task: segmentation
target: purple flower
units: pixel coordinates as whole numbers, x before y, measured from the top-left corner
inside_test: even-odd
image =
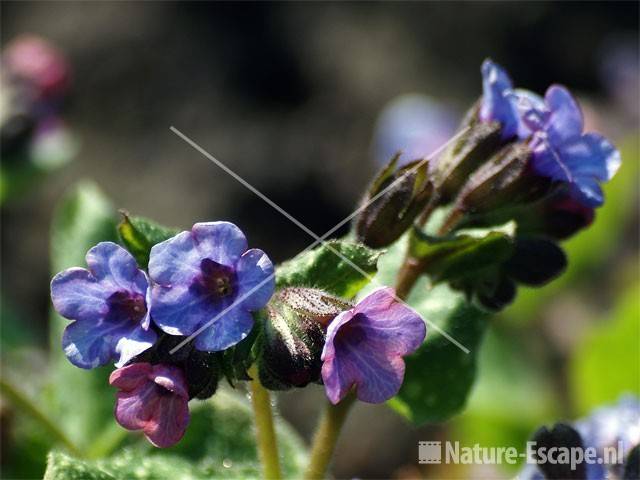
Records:
[[[338,315],[329,325],[322,355],[322,376],[329,401],[335,404],[345,397],[352,387],[355,386],[357,398],[367,403],[381,403],[394,396],[400,388],[404,377],[405,364],[402,357],[415,351],[422,343],[426,334],[426,326],[419,314],[396,299],[393,288],[386,287],[377,289],[363,299],[353,308]]]
[[[189,398],[186,381],[182,370],[174,366],[158,365],[152,365],[148,363],[137,363],[115,370],[110,376],[109,383],[119,389],[116,397],[115,416],[118,423],[127,430],[141,430],[152,444],[161,448],[167,448],[177,443],[183,436],[190,419],[188,407]]]
[[[155,323],[167,333],[173,335],[191,335],[199,331],[195,341],[196,348],[208,351],[223,350],[239,342],[246,337],[253,327],[252,312],[264,307],[274,292],[274,269],[271,261],[263,251],[256,249],[247,250],[247,241],[241,230],[232,223],[224,222],[196,223],[190,231],[185,231],[168,240],[154,246],[150,252],[149,273],[154,282],[152,315]]]
[[[482,67],[483,81],[483,97],[479,117],[483,121],[499,121],[503,126],[503,138],[516,136],[523,141],[528,141],[533,154],[533,170],[537,175],[568,184],[571,195],[582,204],[588,207],[597,207],[603,204],[603,195],[599,184],[612,178],[621,164],[620,154],[607,139],[596,133],[583,133],[584,124],[582,113],[576,101],[566,88],[554,84],[548,89],[543,99],[530,91],[513,89],[511,81],[506,73],[501,67],[489,60],[485,60]]]
[[[599,183],[610,180],[615,174],[621,163],[620,154],[607,139],[596,133],[583,133],[583,119],[581,110],[569,92],[562,86],[550,86],[545,95],[545,110],[532,107],[523,117],[526,124],[533,132],[530,144],[533,153],[533,169],[539,175],[569,184],[571,195],[584,205],[590,207],[597,207],[603,204],[603,195]]]
[[[66,327],[63,336],[63,346],[66,355],[73,364],[82,368],[94,368],[117,359],[116,366],[122,366],[133,357],[152,346],[157,336],[150,328],[150,317],[149,312],[151,291],[146,274],[138,268],[136,262],[129,252],[112,242],[101,242],[87,252],[86,260],[89,269],[71,268],[57,274],[51,282],[51,297],[55,310],[64,317],[75,321]]]

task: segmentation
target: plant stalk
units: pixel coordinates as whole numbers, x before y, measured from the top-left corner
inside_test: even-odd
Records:
[[[45,414],[35,402],[4,378],[0,378],[0,393],[18,408],[35,420],[46,430],[51,437],[63,445],[69,452],[78,457],[83,457],[83,453],[63,431],[56,425],[54,421]]]
[[[260,383],[256,363],[249,370],[249,374],[253,379],[250,383],[252,404],[254,412],[256,431],[257,443],[260,460],[262,466],[264,478],[268,480],[280,480],[282,477],[279,461],[278,448],[273,419],[270,393]]]
[[[317,479],[323,479],[333,455],[334,450],[341,430],[351,406],[354,402],[355,396],[351,393],[335,406],[328,401],[314,437],[309,465],[305,473],[304,478],[308,480]]]

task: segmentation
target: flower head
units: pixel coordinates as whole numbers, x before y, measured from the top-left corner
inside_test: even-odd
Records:
[[[381,403],[395,395],[399,390],[403,380],[405,365],[402,357],[414,352],[422,343],[426,334],[426,325],[418,313],[396,300],[393,288],[386,287],[375,290],[358,303],[355,307],[340,314],[329,324],[325,345],[322,354],[322,376],[328,398],[335,405],[355,386],[358,399],[371,403]]]
[[[101,242],[87,252],[86,259],[88,268],[71,268],[57,274],[51,282],[51,297],[55,310],[64,317],[75,321],[65,328],[63,339],[63,346],[66,355],[73,364],[82,368],[94,368],[118,358],[116,366],[122,366],[133,357],[152,346],[156,339],[156,333],[150,329],[150,289],[146,274],[138,268],[136,262],[129,252],[112,242]]]
[[[534,93],[513,88],[510,78],[500,66],[486,59],[482,66],[483,82],[483,97],[480,110],[480,120],[485,121],[499,121],[502,126],[502,134],[505,139],[517,136],[518,140],[527,141],[532,151],[532,165],[534,173],[568,185],[571,195],[584,206],[593,208],[603,204],[603,195],[599,184],[612,178],[621,164],[620,154],[607,139],[596,133],[583,133],[584,123],[582,113],[576,101],[566,88],[554,84],[548,89],[543,99]]]
[[[187,384],[182,370],[175,366],[157,365],[152,365],[148,363],[134,363],[113,372],[109,379],[109,383],[119,389],[116,397],[115,416],[118,423],[127,430],[142,430],[151,443],[158,447],[165,448],[174,445],[182,438],[189,423],[188,396]]]
[[[254,321],[251,313],[265,306],[274,291],[275,286],[273,265],[265,253],[257,249],[248,250],[245,236],[236,225],[226,222],[196,223],[192,229],[154,246],[150,252],[149,273],[154,282],[152,315],[156,324],[167,333],[173,335],[190,335],[200,331],[194,342],[197,349],[209,351],[224,350],[245,338],[252,329]]]
[[[603,204],[603,195],[599,183],[610,180],[615,174],[621,163],[620,154],[607,139],[596,133],[583,133],[583,118],[579,107],[569,92],[562,86],[552,86],[546,91],[543,111],[533,106],[525,115],[525,122],[533,133],[529,143],[533,153],[533,170],[539,175],[568,184],[573,197],[587,207],[597,207]]]

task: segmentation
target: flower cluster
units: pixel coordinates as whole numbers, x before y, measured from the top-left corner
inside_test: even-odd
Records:
[[[404,375],[403,357],[417,349],[425,338],[425,324],[418,314],[398,301],[390,288],[376,290],[356,305],[309,289],[283,289],[275,296],[274,265],[262,250],[248,248],[246,237],[237,226],[227,222],[196,223],[191,230],[182,232],[152,246],[147,265],[139,265],[128,250],[112,242],[101,242],[86,254],[87,268],[72,267],[58,274],[51,281],[51,296],[54,307],[63,317],[72,320],[63,334],[63,348],[69,360],[76,366],[88,369],[114,362],[117,368],[110,377],[110,383],[118,389],[115,412],[116,421],[126,429],[141,430],[154,445],[167,448],[180,440],[189,422],[188,401],[193,398],[206,398],[215,392],[221,371],[238,370],[247,365],[228,365],[220,352],[236,347],[244,340],[255,341],[254,326],[256,317],[261,321],[261,379],[268,388],[280,389],[285,385],[303,386],[312,381],[320,381],[320,371],[330,400],[337,404],[351,389],[363,401],[377,403],[387,400],[398,392]],[[287,301],[296,303],[290,325],[304,341],[282,326],[287,322],[280,317]],[[301,308],[309,314],[303,322],[297,315]],[[307,346],[311,338],[314,345],[312,353]],[[249,379],[244,372],[235,379]],[[269,380],[262,372],[269,369]]]
[[[483,94],[480,111],[480,119],[485,122],[498,121],[502,126],[501,134],[504,140],[514,137],[527,142],[533,154],[532,168],[535,174],[568,184],[572,196],[584,206],[593,208],[603,204],[603,195],[598,183],[610,180],[619,168],[621,160],[618,151],[607,139],[596,133],[583,133],[584,123],[582,112],[575,99],[565,87],[553,84],[546,92],[544,99],[532,92],[513,88],[510,78],[502,68],[489,59],[482,64]]]
[[[70,361],[80,368],[93,368],[115,361],[118,369],[111,377],[111,384],[119,389],[115,417],[124,428],[141,429],[156,446],[167,446],[174,443],[182,436],[188,422],[187,402],[189,398],[188,374],[175,365],[182,357],[165,352],[155,359],[161,364],[135,363],[136,358],[156,345],[167,344],[165,337],[195,335],[195,349],[213,352],[224,350],[243,340],[253,328],[253,312],[265,306],[274,291],[273,265],[264,252],[256,249],[247,249],[247,241],[238,227],[228,222],[197,223],[193,228],[156,245],[151,249],[147,275],[127,250],[113,242],[101,242],[86,254],[87,269],[74,267],[57,274],[51,282],[51,296],[54,307],[62,316],[74,321],[64,330],[63,348]]]

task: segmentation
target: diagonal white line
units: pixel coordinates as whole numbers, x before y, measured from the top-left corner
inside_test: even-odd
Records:
[[[377,280],[347,258],[329,244],[323,240],[329,236],[388,191],[398,182],[402,181],[403,177],[411,173],[419,168],[467,131],[468,127],[461,131],[436,150],[419,162],[380,192],[362,205],[331,229],[320,237],[298,220],[287,212],[244,179],[201,147],[195,142],[171,125],[170,130],[251,191],[316,240],[299,253],[301,254],[311,249],[320,242],[327,248],[357,271],[364,277],[370,281],[379,284]],[[232,304],[202,326],[170,351],[171,355],[202,332],[222,316],[264,285],[272,280],[276,274],[272,274]],[[425,319],[430,326],[467,354],[471,351],[431,321]],[[406,305],[404,301],[396,296],[396,300]]]

